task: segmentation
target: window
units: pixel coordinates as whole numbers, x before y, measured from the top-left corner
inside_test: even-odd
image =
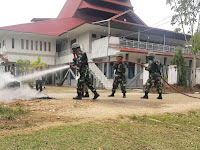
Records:
[[[114,63],[110,63],[110,78],[113,78],[114,76]]]
[[[164,64],[166,67],[167,63],[167,57],[164,57]]]
[[[2,45],[5,46],[5,42],[4,39]]]
[[[106,36],[105,35],[101,35],[101,38],[105,38]]]
[[[0,49],[1,47],[1,42],[0,44]]]
[[[42,41],[40,41],[40,51],[42,51]]]
[[[29,47],[29,40],[26,40],[26,48],[28,51]]]
[[[44,41],[44,51],[46,51],[47,45],[46,41],[45,43]]]
[[[192,68],[192,60],[189,60],[189,68]]]
[[[72,44],[76,43],[76,39],[72,39],[74,40],[71,40],[71,44],[70,46],[71,48]]]
[[[33,40],[31,40],[31,50],[33,50]]]
[[[12,48],[14,48],[14,38],[12,38]]]
[[[51,51],[51,42],[49,42],[49,51]]]
[[[35,41],[35,49],[38,50],[38,41]]]
[[[129,63],[128,72],[128,78],[131,79],[134,77],[135,73],[135,64],[131,63]]]
[[[24,41],[25,40],[21,39],[21,49],[24,49]]]
[[[92,34],[92,38],[96,38],[98,36],[96,34]]]

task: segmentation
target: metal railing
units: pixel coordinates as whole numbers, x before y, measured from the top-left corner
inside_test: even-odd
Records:
[[[156,51],[161,52],[170,53],[174,53],[180,48],[182,49],[183,54],[188,54],[189,56],[190,52],[189,54],[189,49],[187,48],[183,48],[179,47],[166,45],[153,43],[147,42],[145,42],[130,40],[122,38],[120,38],[120,42],[119,46],[121,47],[130,48],[134,48],[134,49],[136,48],[142,50]]]

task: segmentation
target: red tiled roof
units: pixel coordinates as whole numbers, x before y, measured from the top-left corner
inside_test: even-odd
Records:
[[[132,49],[126,48],[116,47],[112,47],[121,51],[127,52],[142,53],[147,54],[150,52],[148,50],[144,50]],[[170,56],[174,56],[174,53],[159,52],[155,52],[156,55]],[[184,58],[188,58],[193,59],[193,56],[188,55],[184,55],[183,54]]]
[[[77,27],[87,22],[81,19],[75,18],[64,18],[62,19],[53,19],[45,21],[38,22],[32,23],[23,24],[19,25],[16,25],[4,27],[0,27],[0,30],[6,30],[22,32],[34,33],[41,34],[56,36],[58,36],[64,33],[65,32]]]
[[[73,17],[78,9],[78,8],[80,5],[82,1],[83,0],[67,0],[61,11],[58,16],[59,20],[60,18],[64,18]]]
[[[119,14],[120,12],[115,10],[101,7],[90,4],[84,1],[83,1],[80,6],[79,9],[84,8],[88,8],[101,11],[106,12],[112,13],[115,14]]]

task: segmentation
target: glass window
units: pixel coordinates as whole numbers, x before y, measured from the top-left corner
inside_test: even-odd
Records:
[[[167,57],[164,57],[164,65],[167,65]]]
[[[40,51],[42,51],[42,41],[40,41]]]
[[[24,41],[25,40],[21,39],[21,49],[24,49]]]
[[[96,38],[98,36],[96,34],[92,34],[92,38]]]
[[[51,42],[49,42],[49,51],[51,51]]]
[[[131,79],[135,76],[135,64],[133,63],[129,63],[128,72],[128,78]]]
[[[44,41],[44,51],[46,51],[47,45],[46,41],[45,43]]]
[[[29,40],[26,40],[26,48],[28,51],[29,47]]]
[[[14,38],[12,38],[12,48],[14,48]]]
[[[38,41],[35,41],[35,49],[38,50]]]
[[[114,63],[110,63],[110,78],[113,78],[114,76],[114,65],[113,67]]]
[[[101,35],[101,38],[105,38],[106,36],[105,35]]]
[[[2,45],[5,46],[5,40],[3,40]]]
[[[31,40],[31,50],[33,50],[33,40]]]
[[[1,42],[0,44],[0,49],[1,47]]]

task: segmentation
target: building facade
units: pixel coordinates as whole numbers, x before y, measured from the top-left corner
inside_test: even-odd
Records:
[[[9,60],[5,64],[2,60],[0,68],[1,72],[9,71],[10,67],[15,65],[15,62],[20,59],[29,60],[32,62],[36,60],[38,56],[51,67],[60,66],[72,63],[73,57],[71,50],[71,45],[76,42],[80,44],[83,51],[87,53],[90,62],[103,62],[116,60],[116,56],[119,52],[123,54],[125,60],[130,61],[127,65],[127,87],[134,88],[142,87],[143,81],[143,69],[136,64],[130,62],[135,62],[144,64],[148,62],[146,55],[149,51],[153,51],[164,66],[170,66],[174,53],[180,48],[182,49],[188,69],[192,68],[193,57],[189,55],[189,51],[185,45],[185,41],[190,39],[190,35],[185,36],[182,34],[156,28],[149,27],[134,13],[133,8],[129,0],[67,0],[63,8],[57,18],[53,19],[49,18],[34,18],[31,23],[24,24],[5,27],[0,27],[0,53]],[[101,87],[109,89],[112,87],[112,81],[114,72],[113,67],[113,63],[91,63],[90,66],[93,81],[97,87]],[[67,70],[58,72],[56,75],[51,76],[52,80],[48,83],[54,84],[66,78],[64,85],[75,85],[76,82],[70,74],[66,77],[65,75]],[[167,76],[167,69],[165,69],[162,74]],[[190,82],[190,75],[188,75],[188,82]],[[199,59],[197,62],[197,67],[199,67]]]

